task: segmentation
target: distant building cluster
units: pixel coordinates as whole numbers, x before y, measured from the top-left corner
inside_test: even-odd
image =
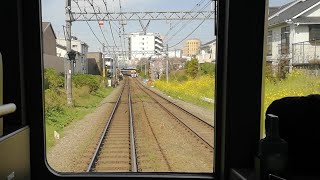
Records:
[[[129,60],[139,59],[144,58],[148,58],[154,55],[162,54],[163,50],[163,41],[159,33],[148,33],[138,32],[136,33],[131,33],[129,37],[128,43],[129,51]]]
[[[178,67],[182,67],[181,62],[176,59],[184,59],[189,60],[192,58],[198,58],[199,63],[210,62],[215,62],[215,40],[202,44],[200,40],[195,38],[186,40],[183,49],[171,49],[167,53],[163,43],[163,37],[158,33],[137,32],[129,34],[128,43],[128,50],[124,53],[117,54],[117,62],[128,65],[135,66],[143,60],[143,61],[167,57],[174,60],[173,64]],[[54,68],[59,73],[64,74],[68,71],[67,67],[68,61],[67,49],[66,45],[67,43],[65,38],[57,38],[53,28],[50,22],[42,22],[43,42],[43,54],[44,68]],[[71,49],[76,52],[76,59],[73,63],[71,71],[75,74],[88,74],[103,75],[103,69],[105,56],[111,56],[110,54],[99,52],[89,52],[89,45],[82,40],[72,35],[71,40]]]
[[[51,68],[55,69],[57,73],[66,74],[67,69],[66,69],[68,61],[66,42],[66,39],[62,38],[57,38],[52,26],[50,22],[42,22],[43,44],[43,60],[44,68]],[[71,49],[76,52],[76,59],[73,63],[73,65],[71,70],[73,74],[102,74],[102,52],[89,52],[89,48],[88,44],[81,40],[76,37],[72,36],[71,39]]]
[[[216,50],[216,40],[212,40],[203,44],[202,43],[199,39],[195,38],[191,39],[186,40],[184,45],[183,52],[183,57],[187,58],[189,60],[192,58],[197,58],[199,62],[200,63],[204,63],[206,62],[213,63],[215,62]]]

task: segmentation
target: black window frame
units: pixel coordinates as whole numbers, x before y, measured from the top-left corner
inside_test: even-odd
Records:
[[[273,31],[272,30],[268,30],[267,37],[267,56],[272,56],[272,44],[273,46],[272,38],[273,36],[272,35]]]
[[[315,42],[320,40],[320,24],[315,24],[313,25],[309,25],[309,41],[311,42]]]
[[[215,174],[209,173],[143,173],[139,174],[125,173],[120,174],[114,173],[105,176],[101,173],[92,176],[85,173],[68,174],[63,177],[52,170],[48,168],[45,156],[44,117],[43,73],[42,52],[41,9],[41,3],[37,0],[24,1],[20,0],[15,0],[20,2],[23,8],[19,10],[21,14],[21,25],[23,28],[21,39],[23,55],[25,59],[32,59],[34,63],[23,63],[23,79],[26,87],[23,91],[27,104],[25,108],[27,122],[30,126],[30,151],[31,179],[37,178],[44,179],[93,179],[111,177],[120,179],[124,179],[140,177],[165,179],[166,178],[220,179],[229,179],[231,169],[236,168],[253,168],[254,164],[254,156],[257,151],[257,145],[260,138],[260,125],[262,78],[262,73],[264,54],[264,29],[266,17],[266,1],[262,1],[250,0],[246,3],[236,0],[232,0],[218,1],[218,5],[217,50],[216,56],[217,61],[215,95],[215,103],[216,107],[215,112]],[[247,79],[241,86],[246,87],[246,91],[239,91],[238,82],[241,82],[244,75]],[[246,28],[241,28],[244,16],[248,23]],[[2,7],[15,9],[16,7],[6,6],[7,1],[3,1]],[[242,9],[242,13],[239,17],[238,9]],[[245,47],[246,51],[238,47]],[[255,7],[247,6],[248,3]],[[246,102],[246,106],[243,106],[243,102]]]
[[[281,55],[289,54],[290,52],[290,26],[286,26],[281,28],[281,40],[280,47]]]

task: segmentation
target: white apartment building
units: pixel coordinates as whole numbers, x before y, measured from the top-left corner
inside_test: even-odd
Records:
[[[144,58],[148,58],[151,56],[155,55],[162,54],[163,50],[163,41],[159,33],[147,33],[145,34],[141,32],[142,33],[137,32],[139,33],[131,33],[129,39],[129,60],[139,59]]]
[[[73,67],[73,72],[75,73],[79,73],[83,74],[88,73],[88,64],[87,57],[88,49],[89,45],[84,42],[80,40],[79,40],[75,37],[73,37],[71,41],[71,49],[77,52],[76,60]],[[57,52],[57,56],[67,58],[66,44],[66,40],[64,38],[60,38],[56,40],[57,44],[57,48],[56,46]]]

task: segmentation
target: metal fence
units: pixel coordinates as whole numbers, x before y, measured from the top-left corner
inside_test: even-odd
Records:
[[[313,63],[319,61],[320,61],[320,41],[307,41],[305,42],[301,42],[292,44],[292,63],[295,64]]]

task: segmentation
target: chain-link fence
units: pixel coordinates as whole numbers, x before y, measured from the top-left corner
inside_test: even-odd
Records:
[[[309,41],[296,43],[292,44],[292,64],[315,63],[314,62],[320,61],[320,42],[319,40],[317,41]]]

